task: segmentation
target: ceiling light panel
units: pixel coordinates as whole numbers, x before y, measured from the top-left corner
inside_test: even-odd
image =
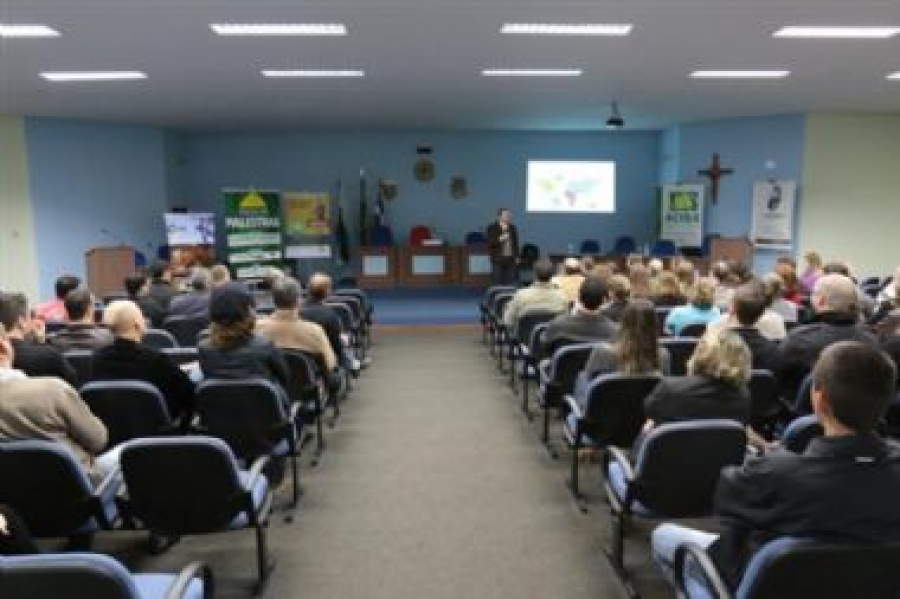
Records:
[[[365,71],[360,69],[326,70],[310,70],[306,69],[300,70],[265,70],[261,71],[263,76],[271,78],[356,78],[365,76]]]
[[[689,77],[703,79],[777,79],[787,77],[791,71],[783,70],[699,70],[691,73]]]
[[[887,79],[892,80],[896,80],[900,81],[900,71],[887,75]]]
[[[900,34],[900,27],[878,26],[851,27],[847,26],[787,26],[773,33],[773,37],[800,38],[843,39],[879,39],[890,38]]]
[[[485,69],[480,73],[484,76],[493,77],[575,77],[583,75],[582,69]]]
[[[221,24],[211,24],[210,28],[217,34],[221,36],[347,36],[347,26],[340,23],[243,23],[223,23]]]
[[[627,36],[634,26],[630,24],[580,24],[576,23],[570,24],[561,23],[557,24],[549,23],[506,23],[500,29],[501,34],[516,35],[555,36]]]
[[[56,37],[60,36],[60,32],[46,25],[36,24],[0,24],[0,38],[35,38]]]
[[[61,82],[94,81],[108,81],[139,80],[147,78],[147,74],[139,71],[65,71],[63,72],[43,72],[39,75],[48,81]]]

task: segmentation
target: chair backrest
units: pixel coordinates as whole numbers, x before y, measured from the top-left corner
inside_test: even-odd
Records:
[[[303,351],[292,349],[282,349],[281,351],[288,368],[288,384],[285,390],[291,401],[304,403],[309,400],[314,400],[319,394],[318,382],[320,378],[319,372],[324,372],[324,364],[320,364],[317,358]]]
[[[370,245],[377,247],[389,247],[393,245],[393,233],[391,227],[384,225],[378,225],[373,228],[370,237]]]
[[[601,253],[601,246],[599,241],[595,239],[586,239],[582,241],[580,248],[580,253],[584,255],[596,255]]]
[[[587,389],[588,398],[583,429],[597,444],[624,447],[630,447],[639,434],[646,419],[644,412],[644,400],[653,390],[661,379],[655,375],[636,375],[611,374],[600,376],[591,381]]]
[[[674,518],[706,516],[712,512],[714,494],[722,468],[729,465],[741,465],[746,453],[746,434],[744,426],[734,420],[716,419],[661,424],[650,431],[641,444],[635,462],[635,478],[633,497],[655,514]]]
[[[751,373],[748,383],[751,399],[751,425],[760,425],[769,423],[783,412],[783,407],[779,400],[779,390],[777,378],[770,370],[754,369]]]
[[[678,248],[673,241],[664,239],[660,239],[655,242],[651,250],[651,255],[658,257],[670,257],[678,255]]]
[[[517,326],[517,332],[519,343],[529,344],[530,347],[531,334],[535,327],[541,324],[548,322],[557,316],[560,312],[539,310],[533,310],[525,313],[519,318]]]
[[[498,320],[502,320],[504,312],[506,307],[512,299],[514,294],[510,292],[511,293],[501,293],[495,297],[491,307],[491,311]]]
[[[180,346],[191,347],[196,347],[200,333],[209,326],[210,322],[208,317],[202,316],[196,317],[180,316],[168,316],[163,323],[164,329],[171,333]]]
[[[183,366],[199,360],[199,352],[197,346],[193,347],[183,347],[165,348],[161,350],[172,362],[179,366]]]
[[[687,365],[688,361],[693,354],[698,342],[698,338],[688,337],[664,337],[660,339],[660,345],[665,348],[668,352],[670,360],[670,376],[685,376],[687,373]]]
[[[666,306],[664,307],[657,307],[655,308],[657,324],[657,333],[661,336],[665,334],[665,322],[668,316],[672,309],[672,306]]]
[[[151,347],[158,349],[163,349],[177,347],[179,346],[178,342],[174,336],[168,331],[161,329],[147,329],[142,338],[142,343]]]
[[[339,319],[342,332],[349,333],[356,330],[353,314],[348,306],[343,303],[329,299],[322,304],[329,306]]]
[[[353,296],[337,294],[333,294],[325,300],[325,304],[340,304],[345,306],[351,312],[353,326],[358,329],[364,320],[364,312],[361,304],[358,298]]]
[[[127,516],[139,519],[147,529],[163,534],[197,534],[227,529],[234,517],[247,507],[242,500],[245,491],[239,480],[237,463],[227,444],[220,439],[197,436],[193,437],[168,437],[148,438],[132,441],[123,448],[120,459],[121,469],[129,493],[122,509]]]
[[[0,556],[0,597],[7,599],[65,598],[70,599],[140,599],[141,595],[130,574],[118,561],[108,556],[95,553],[57,553],[4,557]]]
[[[169,412],[164,398],[159,390],[153,385],[144,381],[132,380],[112,380],[108,381],[94,381],[81,387],[79,393],[92,412],[104,423],[108,432],[108,448],[128,440],[168,433],[174,425],[172,416]]]
[[[242,379],[207,379],[198,385],[196,392],[196,409],[203,432],[224,440],[239,459],[252,460],[268,453],[292,432],[293,426],[287,416],[282,390],[269,380],[258,378]]]
[[[685,337],[689,337],[698,338],[698,339],[704,335],[707,327],[706,323],[692,323],[685,326],[681,329],[680,336]]]
[[[897,574],[897,568],[900,563],[900,544],[870,545],[838,544],[808,539],[780,538],[767,543],[757,550],[747,566],[736,594],[737,599],[845,599],[851,597],[892,598],[900,596],[900,578]]]
[[[486,238],[484,233],[480,231],[471,231],[466,234],[465,239],[465,245],[471,247],[478,247],[486,245]]]
[[[431,231],[429,227],[422,225],[417,225],[410,228],[409,239],[409,245],[414,246],[422,246],[424,241],[431,238]]]
[[[508,285],[496,285],[488,288],[485,294],[483,304],[486,308],[491,308],[497,296],[501,294],[510,294],[516,292],[516,287]]]
[[[524,267],[531,268],[536,261],[540,258],[540,250],[538,246],[532,243],[525,243],[520,250],[520,261]]]
[[[67,536],[92,523],[93,516],[92,497],[92,485],[73,453],[60,442],[40,440],[22,440],[0,442],[0,502],[9,505],[22,517],[32,535],[39,537]]]
[[[812,404],[811,395],[813,378],[811,371],[803,378],[794,401],[794,409],[796,413],[801,415],[810,414],[812,411]]]
[[[824,429],[815,415],[810,414],[796,418],[790,422],[783,432],[781,438],[781,443],[785,449],[798,454],[803,453],[812,439],[824,435]]]
[[[553,353],[551,360],[549,385],[544,397],[544,401],[553,406],[562,399],[565,395],[573,392],[576,379],[578,374],[584,367],[591,353],[596,345],[595,343],[577,343],[561,347]]]
[[[626,236],[620,236],[616,239],[613,250],[613,254],[625,255],[633,253],[636,251],[636,242],[632,236],[624,235]]]
[[[93,369],[93,351],[84,349],[71,349],[64,352],[64,357],[75,370],[79,384],[85,383],[91,380]]]

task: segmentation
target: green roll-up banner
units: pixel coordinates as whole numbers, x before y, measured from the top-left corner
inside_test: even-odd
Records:
[[[228,260],[238,279],[258,278],[264,276],[268,267],[283,267],[283,249],[280,192],[274,191],[239,190],[224,190],[225,214],[228,255]]]

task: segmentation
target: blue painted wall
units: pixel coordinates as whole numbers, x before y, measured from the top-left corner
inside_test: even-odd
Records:
[[[162,131],[155,128],[111,125],[29,117],[25,122],[39,269],[40,291],[42,297],[52,296],[53,282],[60,273],[72,273],[84,277],[84,254],[89,248],[127,243],[146,253],[151,253],[163,242],[165,233],[161,214],[166,211],[166,195],[165,156]]]
[[[222,187],[292,190],[334,190],[338,177],[343,178],[345,216],[353,234],[356,230],[359,170],[363,167],[371,184],[370,199],[374,192],[374,181],[382,177],[399,183],[399,197],[388,204],[389,224],[404,243],[411,225],[426,224],[452,243],[460,243],[467,231],[482,228],[495,217],[498,206],[510,207],[525,240],[536,243],[545,251],[564,251],[568,243],[590,237],[599,238],[607,249],[617,234],[629,233],[644,241],[655,231],[654,201],[659,165],[659,134],[655,132],[602,133],[462,132],[340,133],[318,132],[310,133],[257,135],[213,134],[185,134],[181,148],[184,188],[181,192],[193,210],[218,210]],[[613,160],[617,162],[617,212],[611,215],[561,215],[525,214],[526,164],[529,159]],[[412,177],[417,146],[432,146],[437,175],[431,183],[420,183]],[[468,178],[470,196],[462,200],[452,199],[449,190],[451,177],[459,175]]]
[[[720,154],[722,166],[733,168],[735,174],[721,177],[718,204],[707,203],[706,232],[717,233],[727,237],[749,236],[751,223],[752,189],[755,182],[772,178],[794,180],[798,182],[797,207],[802,200],[802,190],[806,120],[803,115],[781,115],[777,116],[735,119],[688,124],[678,127],[678,146],[679,180],[683,182],[709,182],[706,178],[698,176],[697,171],[709,167],[714,151]],[[766,272],[773,267],[778,251],[755,251],[753,267],[756,272]],[[799,209],[794,218],[794,238],[797,239]]]

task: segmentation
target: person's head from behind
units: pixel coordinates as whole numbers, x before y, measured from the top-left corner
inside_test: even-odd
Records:
[[[690,262],[686,260],[683,260],[679,262],[675,272],[677,278],[683,290],[690,289],[695,284],[696,272],[694,265]]]
[[[768,303],[771,304],[779,299],[783,299],[784,289],[784,284],[780,276],[776,273],[772,272],[765,275],[762,280],[767,298]]]
[[[192,290],[196,292],[206,292],[212,287],[212,278],[209,269],[202,266],[196,266],[191,268],[189,279],[189,285]]]
[[[211,267],[210,272],[212,284],[215,288],[231,281],[231,275],[228,267],[223,264],[216,264]]]
[[[639,374],[660,370],[656,311],[652,303],[646,300],[635,300],[627,305],[622,313],[616,347],[618,356],[618,370],[625,374]]]
[[[94,323],[94,303],[93,296],[87,288],[82,286],[71,291],[65,296],[64,305],[69,322],[78,323]]]
[[[309,280],[308,287],[309,298],[313,301],[320,302],[325,300],[331,294],[332,288],[332,280],[330,276],[324,273],[318,272],[312,275]]]
[[[681,287],[675,274],[669,271],[665,271],[659,274],[657,281],[657,295],[670,297],[681,296]]]
[[[571,276],[576,275],[582,274],[582,270],[581,263],[578,259],[573,257],[569,257],[564,260],[563,265],[563,274]]]
[[[662,260],[658,258],[652,258],[648,263],[648,267],[650,271],[651,276],[656,277],[663,273],[664,269],[664,264]]]
[[[585,278],[579,289],[578,304],[581,310],[592,313],[598,312],[607,297],[607,288],[604,282],[599,278],[590,276]]]
[[[719,284],[725,284],[731,280],[731,269],[729,263],[723,260],[724,261],[719,261],[714,264],[711,270],[711,274]]]
[[[14,360],[14,350],[5,326],[0,322],[0,367],[11,368]]]
[[[745,262],[735,261],[729,261],[730,281],[735,284],[742,284],[747,282],[753,278],[752,272]]]
[[[738,323],[743,327],[751,327],[755,325],[764,312],[769,302],[765,287],[761,282],[755,281],[751,281],[736,288],[731,300],[732,311]]]
[[[275,307],[280,310],[288,310],[296,312],[299,307],[301,294],[301,286],[293,277],[284,277],[274,283],[272,289],[272,300]]]
[[[805,261],[807,270],[813,271],[817,271],[822,269],[823,263],[821,255],[815,251],[808,251],[804,256],[804,261]]]
[[[781,278],[785,289],[790,291],[796,289],[799,283],[795,267],[793,266],[791,262],[783,261],[776,262],[775,271]]]
[[[858,300],[855,285],[851,279],[841,274],[825,274],[817,280],[811,298],[811,304],[816,313],[820,314],[829,313],[845,314],[847,315],[856,314]]]
[[[77,288],[81,285],[81,281],[77,276],[65,274],[57,278],[55,282],[54,289],[56,297],[60,300],[65,300],[65,299],[69,292]]]
[[[651,282],[650,270],[642,264],[634,264],[629,267],[629,277],[633,295],[640,297],[646,297],[650,295],[650,280]]]
[[[148,269],[151,278],[155,281],[169,280],[170,274],[169,263],[164,260],[155,260]]]
[[[210,342],[214,347],[223,348],[235,347],[246,343],[251,337],[255,322],[252,297],[246,287],[240,283],[232,282],[213,289],[210,298]]]
[[[0,292],[0,322],[10,335],[23,330],[26,317],[27,304],[24,300],[24,296],[17,294],[13,294]]]
[[[124,283],[125,291],[130,299],[134,299],[147,293],[149,286],[148,278],[143,274],[138,273],[125,278]]]
[[[863,434],[874,431],[895,391],[896,377],[896,367],[886,354],[871,346],[855,341],[843,341],[832,344],[821,353],[812,371],[812,402],[815,413],[826,429],[826,434],[854,433]]]
[[[533,267],[535,282],[544,283],[549,283],[553,277],[555,269],[553,264],[549,260],[541,259],[536,262]]]
[[[613,301],[619,303],[627,303],[631,297],[631,283],[628,277],[621,274],[615,274],[608,279],[609,290]]]
[[[716,285],[714,281],[704,278],[699,281],[694,288],[690,300],[692,305],[701,310],[709,310],[714,306]]]
[[[751,369],[751,352],[742,338],[733,330],[726,328],[718,328],[709,331],[700,339],[696,348],[688,363],[688,373],[695,376],[705,377],[723,381],[735,386],[741,386],[747,383],[750,377]]]
[[[115,337],[140,342],[147,327],[144,317],[140,309],[132,300],[117,300],[110,303],[103,312],[103,324],[108,327]]]

